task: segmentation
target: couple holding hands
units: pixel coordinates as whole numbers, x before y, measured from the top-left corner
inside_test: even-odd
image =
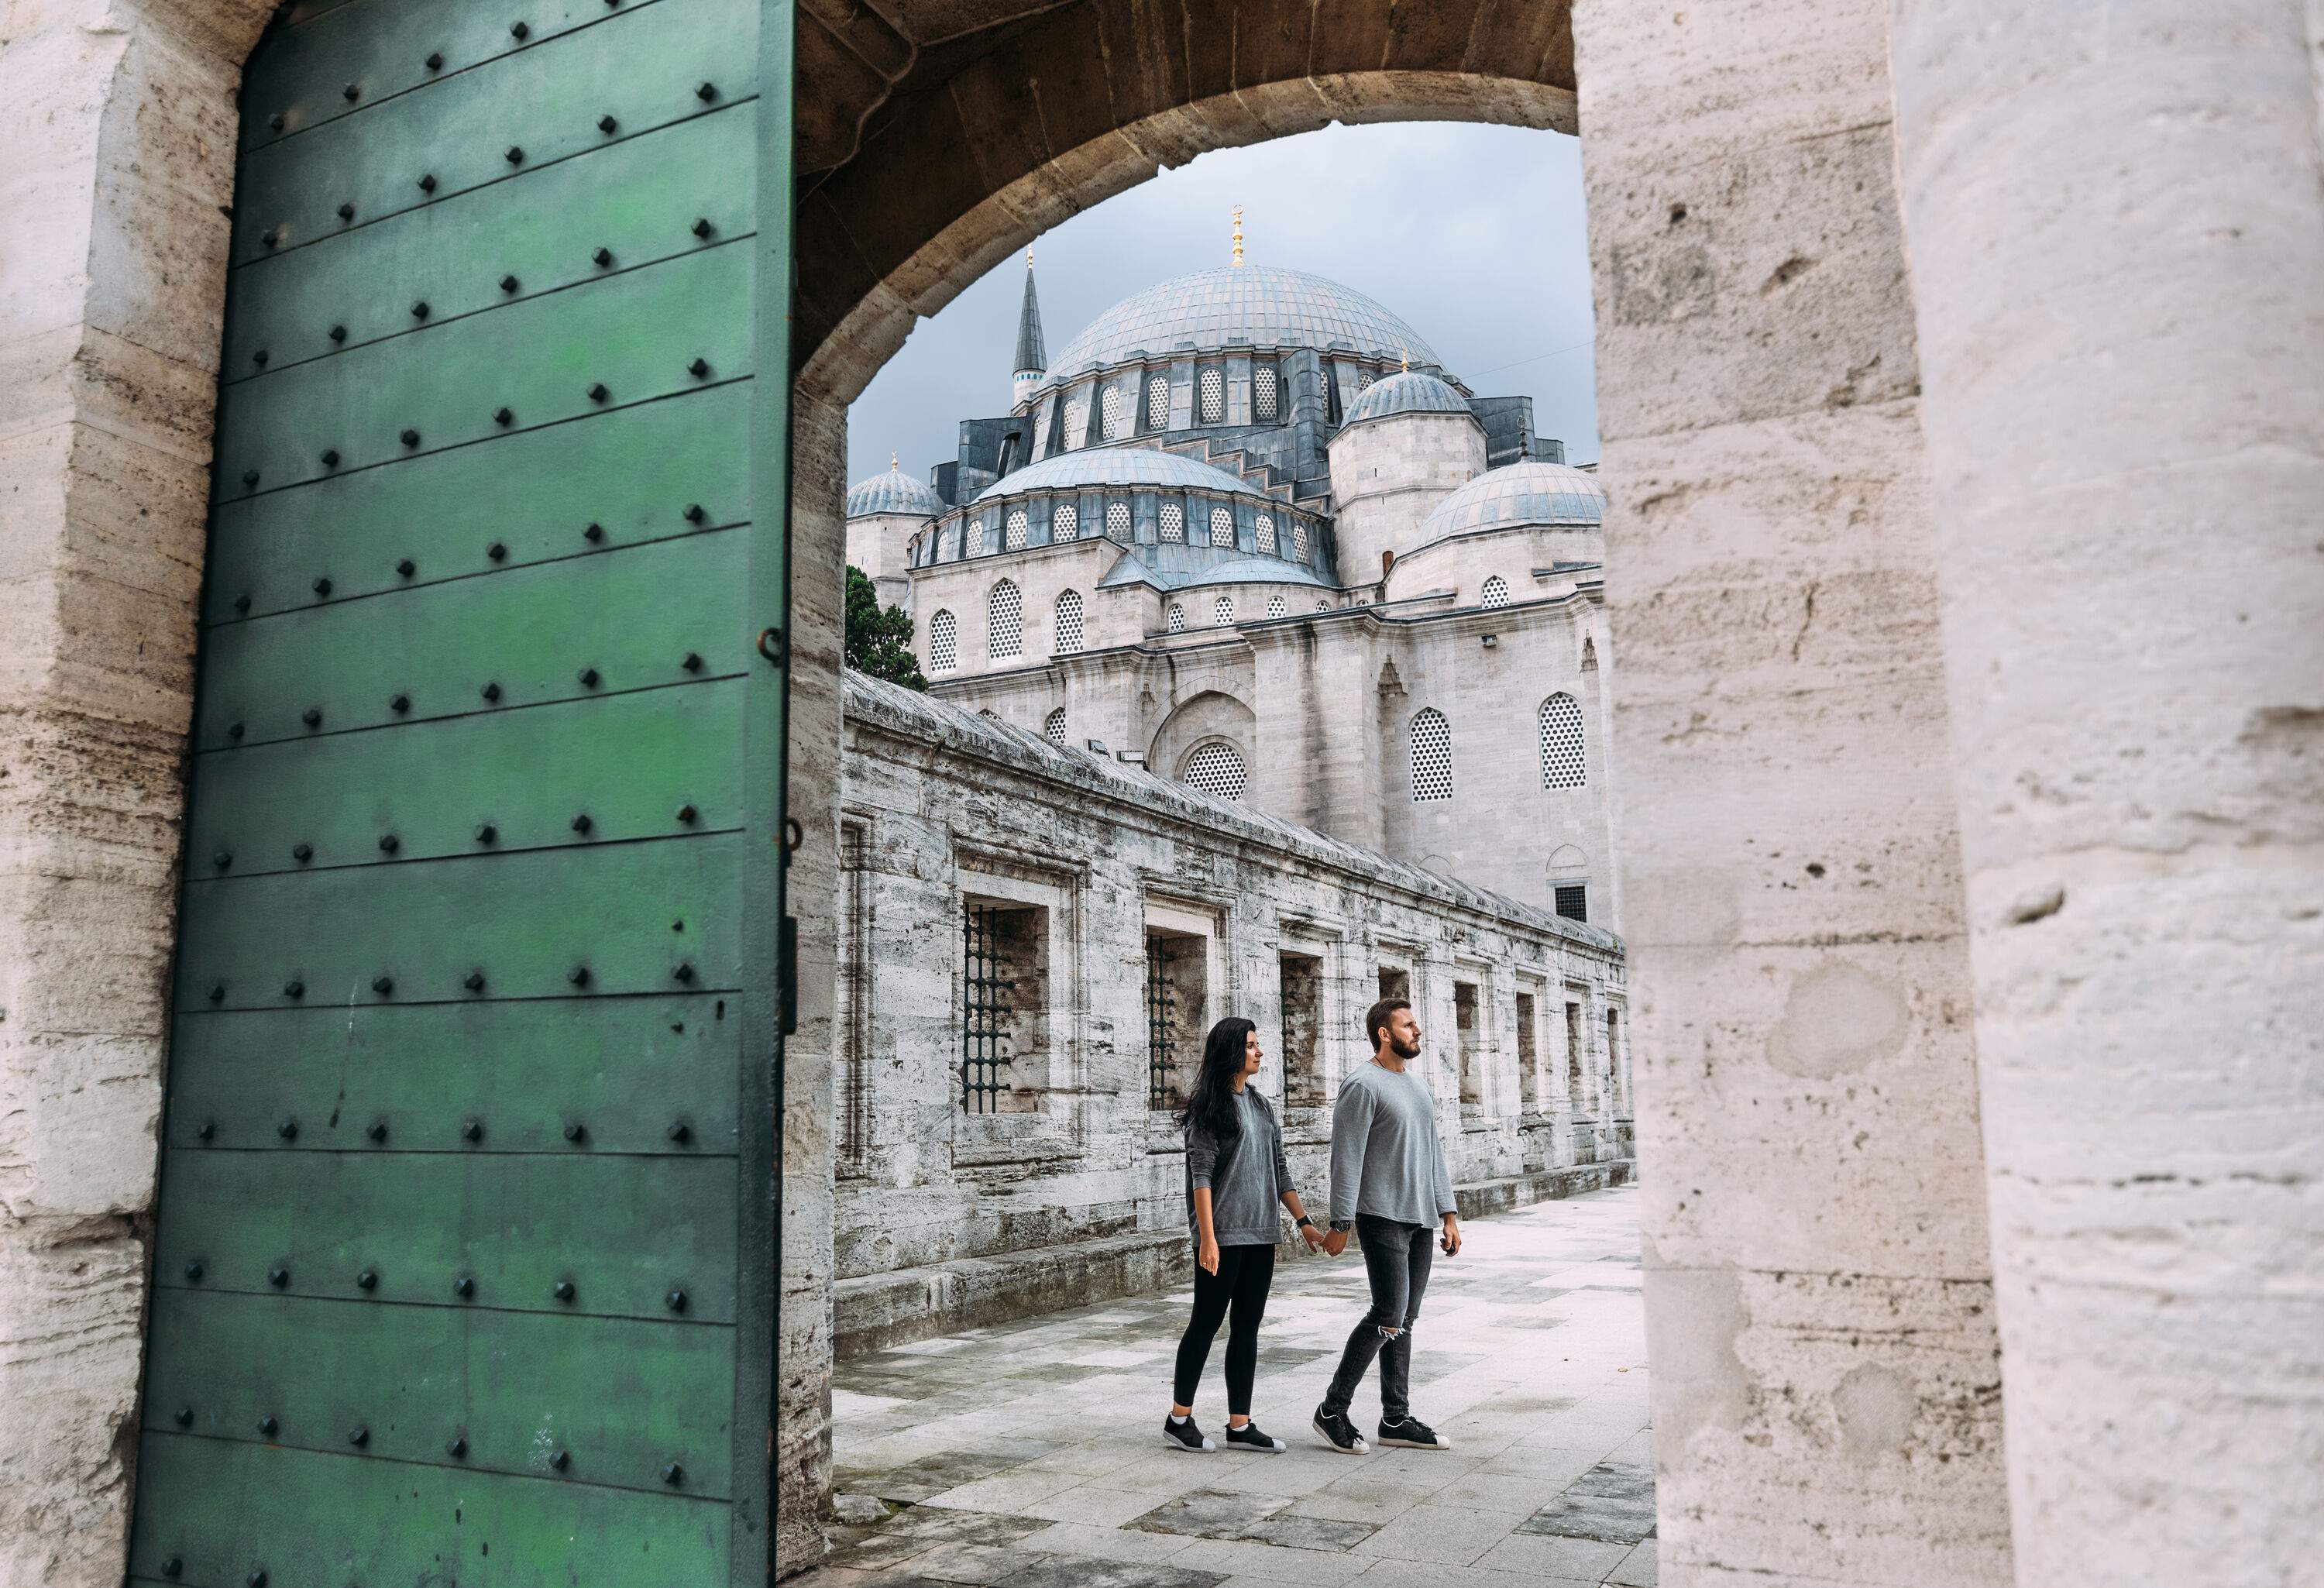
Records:
[[[1291,1213],[1309,1246],[1337,1258],[1353,1233],[1368,1269],[1370,1306],[1349,1336],[1337,1371],[1311,1425],[1331,1449],[1362,1455],[1370,1447],[1347,1416],[1356,1388],[1377,1357],[1380,1366],[1380,1445],[1430,1450],[1450,1449],[1449,1442],[1410,1414],[1411,1334],[1437,1248],[1449,1257],[1460,1251],[1461,1234],[1431,1095],[1407,1066],[1420,1052],[1421,1029],[1405,999],[1383,999],[1366,1011],[1365,1033],[1373,1053],[1342,1085],[1333,1114],[1329,1230],[1318,1230],[1291,1184],[1278,1122],[1266,1098],[1248,1084],[1265,1057],[1251,1021],[1233,1017],[1218,1021],[1206,1039],[1201,1069],[1184,1113],[1189,1215],[1198,1245],[1192,1316],[1177,1350],[1172,1407],[1162,1431],[1167,1446],[1194,1453],[1217,1448],[1194,1423],[1191,1403],[1221,1322],[1230,1325],[1224,1362],[1229,1415],[1224,1441],[1229,1447],[1279,1453],[1287,1445],[1262,1432],[1250,1417],[1259,1331],[1274,1269],[1278,1203]]]

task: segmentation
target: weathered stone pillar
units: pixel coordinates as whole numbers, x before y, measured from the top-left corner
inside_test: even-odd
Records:
[[[2056,8],[1997,0],[1899,4],[1895,41],[1902,180],[1922,340],[1969,891],[2018,1580],[2030,1588],[2194,1580],[2246,1585],[2324,1583],[2324,187],[2315,65],[2324,13],[2301,0],[2222,0],[2197,15],[2157,0]]]
[[[1778,0],[1748,8],[1657,7],[1582,0],[1574,15],[1597,314],[1610,623],[1623,667],[1613,717],[1628,843],[1624,859],[1661,1534],[1665,1588],[1734,1584],[1997,1585],[2010,1570],[1964,927],[1932,534],[1923,498],[1914,337],[1894,189],[1886,13],[1879,0]]]

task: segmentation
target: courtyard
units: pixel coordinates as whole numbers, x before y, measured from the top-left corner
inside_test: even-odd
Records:
[[[1650,1588],[1655,1578],[1652,1467],[1635,1191],[1623,1186],[1468,1223],[1461,1256],[1438,1262],[1415,1335],[1414,1410],[1452,1441],[1448,1454],[1383,1449],[1352,1460],[1326,1451],[1307,1425],[1367,1291],[1359,1258],[1288,1261],[1278,1268],[1262,1340],[1254,1420],[1291,1446],[1283,1454],[1170,1452],[1158,1440],[1169,1363],[1191,1296],[1184,1288],[907,1344],[841,1367],[834,1379],[835,1493],[841,1517],[827,1565],[801,1580],[806,1588],[915,1588],[921,1584],[1009,1584],[1015,1588],[1255,1588],[1260,1584],[1441,1584],[1447,1588],[1561,1588],[1582,1583]],[[1194,1410],[1207,1432],[1222,1434],[1222,1333]],[[1351,1414],[1369,1436],[1379,1415],[1375,1384],[1369,1379]]]

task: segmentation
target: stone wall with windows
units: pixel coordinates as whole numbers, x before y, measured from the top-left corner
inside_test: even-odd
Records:
[[[1169,1114],[1193,1080],[1204,1032],[1228,1013],[1254,1020],[1268,1057],[1259,1083],[1282,1111],[1296,1180],[1313,1209],[1326,1208],[1331,1098],[1366,1053],[1360,1016],[1387,986],[1413,1000],[1427,1036],[1419,1070],[1434,1093],[1454,1177],[1469,1206],[1502,1206],[1627,1178],[1631,1159],[1627,1048],[1607,1040],[1628,1010],[1622,946],[1608,930],[1559,919],[1042,735],[927,697],[853,676],[848,682],[841,849],[843,1020],[839,1022],[835,1332],[842,1355],[1041,1309],[1061,1293],[1094,1300],[1178,1278],[1186,1263],[1181,1137]]]

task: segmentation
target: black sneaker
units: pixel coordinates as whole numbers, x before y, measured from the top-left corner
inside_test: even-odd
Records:
[[[1213,1452],[1215,1448],[1213,1441],[1204,1435],[1190,1416],[1181,1422],[1167,1417],[1162,1431],[1166,1446],[1172,1449],[1197,1453]]]
[[[1344,1413],[1333,1413],[1319,1406],[1313,1421],[1313,1428],[1336,1453],[1351,1455],[1368,1454],[1369,1445]]]
[[[1417,1419],[1408,1416],[1395,1421],[1383,1419],[1377,1428],[1381,1445],[1441,1451],[1452,1449],[1450,1441]]]
[[[1263,1433],[1252,1420],[1239,1427],[1230,1426],[1224,1437],[1229,1448],[1246,1449],[1271,1453],[1284,1452],[1288,1448],[1285,1443]]]

